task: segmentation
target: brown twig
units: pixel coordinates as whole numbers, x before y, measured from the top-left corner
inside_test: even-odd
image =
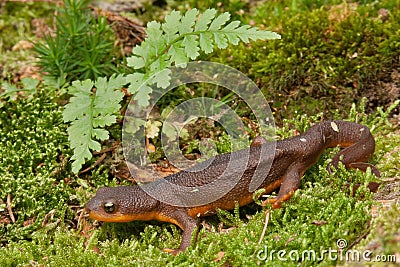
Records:
[[[96,166],[100,164],[106,157],[107,154],[105,152],[93,165],[81,171],[80,174],[87,172],[91,170]]]
[[[105,148],[99,151],[95,151],[94,150],[93,155],[97,155],[104,154],[108,152],[114,151],[116,147],[115,144],[114,146]]]
[[[368,222],[368,226],[367,230],[352,243],[348,247],[348,249],[352,249],[355,245],[359,244],[361,240],[365,238],[370,232],[371,230],[370,228],[371,224],[372,223]]]
[[[103,149],[99,151],[95,151],[94,150],[93,155],[98,155],[102,154],[100,158],[91,166],[81,171],[80,174],[83,173],[87,172],[94,168],[94,167],[98,165],[105,159],[106,155],[106,153],[110,152],[114,152],[117,147],[119,146],[119,142],[114,142],[113,146],[112,147],[108,147]]]
[[[12,194],[8,193],[7,198],[7,207],[9,215],[13,223],[17,222],[16,221],[12,210],[11,195]]]

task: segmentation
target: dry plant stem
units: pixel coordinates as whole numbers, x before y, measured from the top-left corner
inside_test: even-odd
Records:
[[[263,229],[258,243],[260,245],[265,235],[269,220],[270,212],[270,210],[266,210],[265,215],[266,215],[265,217],[265,221]]]
[[[85,214],[85,209],[81,209],[77,211],[79,214],[77,225],[76,229],[78,230],[81,226],[83,222],[83,217],[84,217],[86,213]]]
[[[11,195],[10,192],[7,196],[7,207],[9,215],[13,223],[17,222],[16,221],[12,211]]]

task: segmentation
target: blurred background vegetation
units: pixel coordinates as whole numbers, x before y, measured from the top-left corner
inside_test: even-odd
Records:
[[[159,0],[155,1],[88,1],[90,8],[78,7],[72,15],[58,12],[63,2],[53,1],[21,1],[0,2],[0,189],[0,266],[33,265],[95,265],[152,264],[156,266],[186,264],[227,266],[244,264],[259,265],[249,255],[254,252],[263,223],[263,213],[256,213],[254,220],[247,220],[248,215],[260,210],[253,206],[240,215],[244,224],[226,214],[232,225],[241,227],[226,235],[204,232],[204,242],[187,254],[174,258],[159,251],[163,246],[177,246],[181,237],[176,227],[163,224],[136,223],[125,226],[106,225],[98,230],[83,219],[82,206],[99,186],[112,186],[131,183],[120,173],[121,151],[117,151],[86,173],[72,175],[68,161],[71,155],[65,125],[62,121],[62,107],[66,102],[65,87],[71,80],[108,76],[114,73],[126,73],[125,60],[134,45],[144,39],[143,30],[147,22],[154,20],[161,21],[170,10],[184,11],[196,7],[201,11],[212,7],[221,12],[229,12],[234,20],[280,33],[283,39],[233,46],[202,56],[202,60],[216,61],[238,69],[254,80],[269,101],[278,125],[282,127],[277,133],[281,138],[293,135],[299,127],[326,118],[366,118],[364,112],[352,117],[348,115],[352,105],[361,106],[361,98],[366,97],[366,113],[372,113],[366,121],[374,128],[374,118],[384,117],[382,111],[400,97],[400,0],[365,1],[307,0],[257,1],[250,0],[194,1]],[[266,239],[278,248],[294,247],[298,249],[332,245],[333,240],[324,240],[330,236],[338,237],[347,233],[350,241],[354,242],[371,229],[370,220],[371,197],[361,204],[338,190],[342,182],[333,183],[322,166],[315,166],[309,171],[302,187],[307,198],[295,197],[293,205],[274,212],[273,228]],[[377,138],[377,151],[372,163],[378,163],[385,177],[399,177],[398,164],[400,157],[398,131],[379,124],[374,133]],[[378,242],[385,253],[398,251],[399,228],[387,226],[399,225],[400,209],[394,208],[389,213],[388,219],[381,219],[363,248],[368,248],[371,243]],[[232,103],[237,99],[222,88],[204,86],[194,91],[182,87],[163,98],[159,104],[160,108],[197,96],[208,96]],[[214,135],[205,123],[192,129],[190,136],[214,137],[220,147],[224,146],[223,136]],[[290,243],[296,232],[317,233],[310,220],[327,222],[327,230],[311,236],[304,235]],[[40,83],[31,86],[35,94],[19,91],[27,82],[26,77],[41,79]],[[245,107],[239,104],[233,108],[243,117],[251,117]],[[110,143],[120,140],[120,130],[117,125],[112,131]],[[394,124],[399,124],[398,107],[391,111],[390,118]],[[361,174],[341,174],[343,179],[364,179]],[[219,220],[211,217],[212,232],[217,232]],[[186,151],[193,151],[195,140],[187,140]],[[327,154],[317,164],[323,166],[331,155]],[[324,199],[330,197],[329,206],[324,212]],[[100,155],[87,165],[95,164]],[[342,214],[332,212],[342,209]],[[223,249],[227,255],[219,254]]]

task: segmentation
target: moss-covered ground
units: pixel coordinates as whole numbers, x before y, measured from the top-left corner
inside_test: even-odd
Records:
[[[196,7],[200,9],[211,7],[230,12],[235,19],[279,32],[282,36],[282,41],[233,46],[204,57],[208,60],[221,62],[239,69],[255,81],[270,102],[278,123],[277,135],[280,139],[292,136],[324,118],[334,118],[360,122],[369,126],[376,139],[376,152],[370,161],[380,169],[382,176],[379,180],[371,174],[340,168],[330,175],[325,169],[336,150],[328,150],[315,165],[307,171],[295,196],[278,209],[269,211],[269,221],[265,224],[267,208],[254,204],[229,212],[221,212],[216,216],[201,219],[202,226],[198,242],[185,252],[175,257],[161,251],[166,247],[178,247],[182,233],[176,226],[158,222],[137,222],[118,224],[92,222],[84,213],[83,206],[99,187],[131,183],[127,180],[113,177],[111,170],[116,166],[111,155],[87,172],[77,175],[72,174],[69,159],[72,154],[69,148],[66,127],[62,120],[62,112],[65,99],[59,92],[40,82],[36,93],[26,92],[4,97],[4,82],[1,90],[0,121],[0,266],[302,266],[359,265],[358,261],[345,260],[346,255],[368,252],[369,258],[360,259],[364,264],[388,266],[400,264],[400,153],[399,108],[385,112],[400,95],[400,0],[346,2],[340,1],[167,1],[167,5],[145,4],[140,12],[125,15],[145,21],[159,19],[169,10]],[[34,66],[35,57],[27,41],[37,41],[43,36],[38,31],[51,24],[55,3],[27,2],[0,2],[0,80],[20,86],[20,78],[41,75]],[[349,187],[357,183],[365,184],[370,181],[378,181],[382,184],[377,194],[362,189],[355,197],[348,194]],[[343,253],[335,253],[339,246],[343,246]],[[86,166],[94,164],[99,156]]]

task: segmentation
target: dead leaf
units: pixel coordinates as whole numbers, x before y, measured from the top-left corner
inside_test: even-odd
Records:
[[[216,262],[220,262],[224,256],[225,254],[225,252],[221,251],[217,253],[217,258],[213,260]]]
[[[315,220],[311,223],[318,226],[321,226],[327,224],[327,221],[321,221]]]
[[[12,51],[16,51],[32,49],[33,48],[33,44],[31,42],[24,40],[20,40],[19,42],[12,47]]]

